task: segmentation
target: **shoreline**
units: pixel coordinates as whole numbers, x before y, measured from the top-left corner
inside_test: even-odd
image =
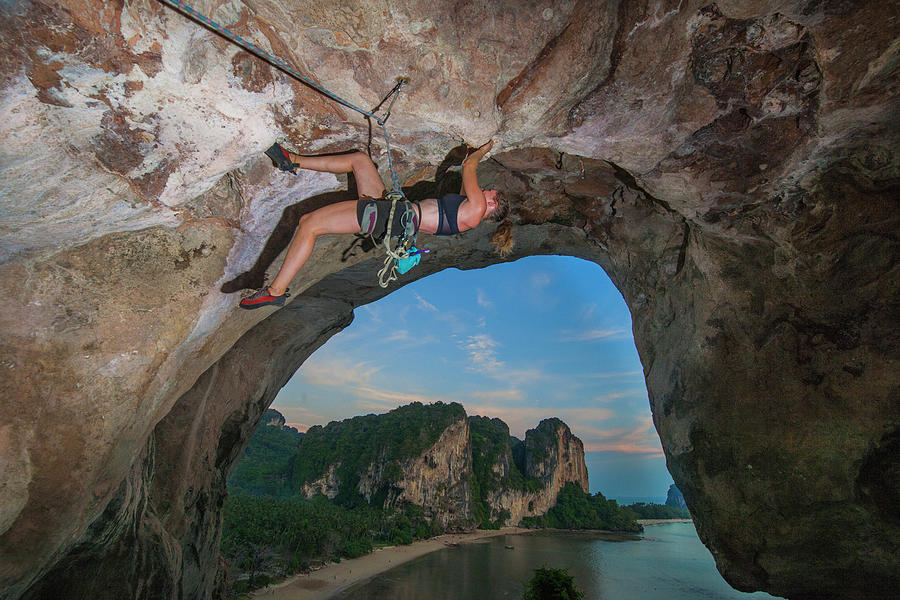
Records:
[[[637,521],[639,525],[646,526],[659,525],[663,524],[676,523],[691,523],[694,521],[690,518],[676,518],[674,519],[638,519]]]
[[[281,582],[250,592],[247,597],[271,600],[326,600],[354,585],[364,582],[395,567],[419,557],[444,548],[458,545],[476,543],[485,539],[502,535],[520,535],[543,530],[518,527],[505,527],[499,530],[479,530],[469,533],[449,533],[425,540],[420,540],[405,546],[390,546],[377,549],[366,555],[352,559],[345,559],[338,563],[329,563],[323,567],[305,574],[294,575]],[[636,521],[643,526],[650,526],[671,523],[692,523],[692,518],[680,519],[640,519]],[[557,530],[572,533],[598,533],[592,530]],[[609,535],[622,535],[621,532],[603,531]]]
[[[464,544],[476,543],[483,539],[504,535],[519,535],[536,530],[519,527],[505,527],[499,530],[477,530],[471,533],[453,534],[449,533],[425,540],[420,540],[406,546],[392,546],[381,548],[361,557],[342,560],[338,563],[330,563],[320,569],[306,574],[294,575],[284,581],[250,592],[248,597],[275,600],[326,600],[352,586],[370,579],[392,568],[429,553],[448,547]]]

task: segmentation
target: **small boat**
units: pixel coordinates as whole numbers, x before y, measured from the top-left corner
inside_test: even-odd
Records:
[[[505,545],[505,548],[508,549],[514,549],[514,546],[510,545]]]

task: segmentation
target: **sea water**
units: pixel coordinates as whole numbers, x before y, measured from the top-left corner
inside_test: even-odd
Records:
[[[691,522],[647,526],[642,536],[623,536],[595,533],[537,532],[521,535],[500,536],[437,551],[404,564],[349,589],[335,597],[344,600],[456,600],[519,599],[535,569],[544,566],[567,569],[588,600],[636,600],[758,599],[774,597],[762,592],[747,594],[732,589],[716,570],[712,556],[700,541]]]

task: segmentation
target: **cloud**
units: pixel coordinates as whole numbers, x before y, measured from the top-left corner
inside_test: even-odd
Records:
[[[592,452],[603,451],[645,455],[651,457],[660,457],[664,456],[659,439],[650,417],[638,417],[636,425],[630,428],[605,429],[589,428],[585,435],[585,451]]]
[[[457,338],[458,346],[468,355],[469,365],[466,370],[497,380],[505,382],[512,382],[520,386],[533,385],[548,377],[537,364],[529,365],[525,368],[510,368],[506,362],[500,359],[496,349],[502,347],[490,334],[482,333],[466,337],[463,341]]]
[[[613,409],[596,407],[564,407],[556,411],[565,417],[559,416],[571,427],[580,428],[587,423],[607,420],[613,418],[619,413]]]
[[[382,323],[381,312],[380,307],[375,303],[370,303],[365,305],[364,305],[357,308],[356,311],[361,311],[367,313],[368,318],[374,323]]]
[[[405,329],[396,329],[388,336],[381,341],[392,344],[395,349],[407,349],[437,342],[438,340],[434,335],[424,335]]]
[[[374,376],[380,372],[383,367],[366,361],[360,362],[354,362],[341,359],[322,359],[307,361],[301,368],[298,373],[307,384],[331,387],[339,386],[343,387],[370,386]]]
[[[604,329],[598,328],[582,331],[570,331],[564,332],[558,341],[563,342],[580,342],[601,340],[610,339],[626,339],[631,336],[631,331],[624,329]]]
[[[357,414],[356,408],[366,412],[381,412],[414,402],[431,403],[439,401],[452,402],[456,398],[448,398],[425,392],[393,389],[394,378],[382,375],[382,366],[374,366],[368,362],[353,362],[340,359],[331,360],[326,359],[303,365],[298,373],[305,384],[335,389],[358,400],[349,404],[356,407],[350,411],[340,411]]]
[[[634,398],[639,397],[648,398],[646,389],[644,388],[629,390],[612,392],[596,396],[592,399],[594,402],[603,403],[607,403],[626,398]]]
[[[535,291],[539,291],[550,285],[552,282],[551,276],[545,272],[535,272],[530,279],[530,288]]]
[[[492,337],[487,334],[480,334],[468,337],[463,344],[463,349],[468,352],[471,363],[469,370],[475,371],[490,376],[494,376],[504,367],[504,363],[497,358],[497,352],[493,349],[499,345]]]
[[[596,379],[607,379],[639,376],[643,377],[643,371],[639,370],[635,370],[631,371],[612,372],[602,373],[591,373],[583,374],[582,377]]]
[[[405,342],[410,341],[414,339],[408,330],[404,329],[394,329],[390,335],[384,341],[391,342]]]
[[[356,362],[338,359],[318,361],[304,366],[300,373],[306,384],[330,388],[349,397],[344,407],[352,414],[380,413],[413,402],[461,402],[469,414],[502,419],[510,428],[511,434],[522,439],[526,430],[536,427],[541,420],[554,416],[563,420],[584,443],[586,451],[603,451],[657,457],[664,455],[650,417],[637,417],[632,426],[607,428],[601,426],[601,422],[627,416],[607,406],[569,406],[544,399],[539,403],[529,402],[527,388],[507,387],[496,389],[479,389],[468,395],[440,396],[415,390],[398,390],[384,381],[392,381],[381,367],[367,362]],[[491,375],[508,377],[509,373],[495,355],[496,342],[486,335],[470,337],[467,345],[474,363]],[[304,407],[287,407],[280,410],[291,425],[305,432],[308,423],[326,423],[329,419],[312,413]],[[594,403],[605,402],[621,397],[647,393],[637,389],[591,398]]]
[[[523,399],[523,392],[519,389],[503,389],[501,390],[479,391],[469,394],[469,397],[479,400],[488,401],[502,401],[521,402]]]
[[[526,431],[537,426],[541,420],[552,417],[558,417],[569,426],[574,435],[581,439],[584,444],[586,452],[613,452],[650,457],[660,457],[664,456],[659,439],[650,417],[636,417],[630,427],[620,427],[606,428],[599,426],[601,422],[621,416],[618,411],[605,408],[528,405],[509,406],[503,403],[503,391],[498,391],[495,398],[488,397],[489,393],[483,394],[484,398],[473,397],[471,402],[464,403],[468,414],[502,419],[509,426],[511,435],[523,439]],[[484,399],[484,403],[477,402],[478,399]],[[492,399],[500,402],[491,402]]]
[[[316,418],[320,418],[320,415],[313,415],[307,407],[299,406],[280,406],[274,404],[270,407],[282,414],[286,420],[312,420]]]
[[[597,308],[597,303],[590,303],[592,304],[585,305],[582,310],[581,319],[586,321],[592,319],[593,315]]]
[[[486,295],[483,290],[479,288],[477,291],[477,304],[485,309],[493,309],[494,305],[492,301],[488,299]]]
[[[651,458],[660,458],[665,456],[661,447],[657,444],[646,443],[642,444],[635,444],[623,443],[619,444],[605,443],[585,443],[585,452],[614,452],[623,454],[638,455],[642,455]]]
[[[418,303],[419,308],[432,312],[439,312],[436,306],[432,304],[426,300],[418,293],[414,292],[414,296]]]

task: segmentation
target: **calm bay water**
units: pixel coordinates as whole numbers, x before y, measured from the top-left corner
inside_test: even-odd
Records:
[[[712,556],[701,543],[691,522],[646,526],[643,536],[629,539],[601,534],[540,532],[518,536],[500,536],[475,543],[440,550],[395,568],[369,581],[349,589],[336,597],[342,600],[460,600],[519,599],[535,568],[545,566],[568,569],[587,600],[636,600],[758,599],[775,597],[760,592],[749,594],[733,590],[716,571]]]

